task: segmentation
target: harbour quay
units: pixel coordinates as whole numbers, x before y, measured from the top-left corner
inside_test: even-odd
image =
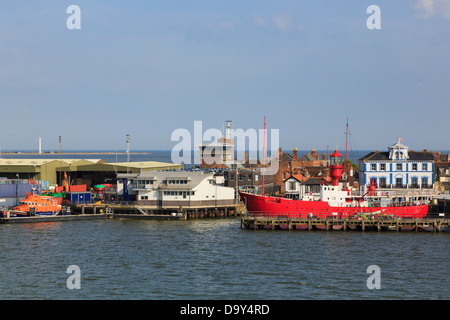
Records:
[[[210,205],[200,206],[202,205],[188,206],[166,206],[162,207],[147,205],[125,204],[109,204],[102,203],[98,204],[73,204],[70,209],[80,215],[93,215],[106,214],[113,218],[129,218],[149,220],[152,219],[169,219],[173,220],[184,219],[182,220],[201,218],[224,218],[241,216],[245,214],[245,207],[242,203],[238,203],[214,206]]]
[[[241,219],[241,228],[252,230],[279,230],[328,231],[404,231],[427,232],[450,232],[450,219],[429,218],[417,219],[376,219],[372,220],[368,219],[302,219],[293,219],[280,217],[276,218],[272,217],[256,217],[246,216]]]
[[[217,219],[222,218],[233,218],[245,215],[245,207],[242,203],[234,204],[215,207],[207,206],[175,207],[170,207],[159,208],[155,206],[138,206],[134,204],[74,204],[67,208],[67,212],[57,215],[48,216],[40,215],[21,217],[0,218],[0,224],[17,223],[32,223],[53,222],[76,221],[115,219],[157,220],[183,220],[207,218]]]
[[[100,220],[104,220],[112,217],[106,214],[98,214],[94,215],[90,214],[82,215],[65,215],[41,216],[14,217],[6,218],[0,218],[0,224],[6,224],[29,223],[41,223],[56,222],[77,221]]]

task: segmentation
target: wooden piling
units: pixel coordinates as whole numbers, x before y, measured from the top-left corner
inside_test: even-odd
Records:
[[[384,231],[393,230],[406,232],[414,230],[417,232],[441,232],[450,230],[450,219],[443,219],[433,220],[429,219],[403,220],[347,220],[315,219],[298,219],[292,220],[287,218],[283,219],[278,218],[276,219],[268,218],[264,219],[258,218],[248,217],[243,220],[243,228],[248,228],[259,229],[259,226],[265,226],[264,229],[275,230],[281,229],[286,230],[353,230],[372,231],[370,230]]]

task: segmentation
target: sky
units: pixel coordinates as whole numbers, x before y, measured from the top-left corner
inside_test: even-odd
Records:
[[[347,116],[352,150],[385,150],[399,139],[412,149],[450,150],[449,128],[450,104],[450,0],[320,0],[246,0],[78,1],[2,1],[0,8],[0,150],[37,150],[40,136],[43,150],[59,150],[58,136],[62,136],[62,148],[68,150],[126,150],[126,135],[130,134],[130,150],[172,149],[178,142],[171,141],[172,132],[183,127],[193,134],[194,121],[202,121],[202,127],[221,129],[225,121],[231,120],[235,129],[261,129],[266,118],[268,133],[273,129],[279,129],[279,145],[285,149],[324,149],[337,146],[342,150]],[[72,16],[66,10],[71,4],[80,7],[80,29],[68,29],[66,22]],[[369,29],[366,24],[374,12],[366,12],[370,4],[380,7],[380,29]]]

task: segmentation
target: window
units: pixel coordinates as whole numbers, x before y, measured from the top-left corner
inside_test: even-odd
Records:
[[[417,171],[417,164],[413,163],[412,165],[412,169],[413,171]]]
[[[290,190],[296,190],[296,183],[294,182],[290,182]]]
[[[188,182],[188,180],[184,179],[183,180],[179,179],[171,179],[166,181],[168,182],[166,183],[171,184],[187,184]]]
[[[418,185],[418,178],[415,177],[411,179],[411,183],[413,187],[417,187]]]
[[[376,185],[377,183],[377,179],[375,178],[371,178],[370,181],[371,185]]]
[[[386,185],[386,178],[381,178],[379,179],[380,185],[380,187],[385,187]]]
[[[235,175],[233,174],[230,175],[230,180],[233,181],[235,180]]]
[[[423,171],[427,171],[428,169],[427,163],[423,163],[422,165],[422,169]]]
[[[386,164],[382,163],[384,164],[380,164],[380,171],[385,171],[386,169]]]
[[[402,186],[403,184],[403,178],[396,178],[396,185],[398,186]]]
[[[371,169],[372,171],[376,171],[376,164],[371,164]]]
[[[428,178],[424,177],[423,179],[422,177],[422,187],[427,187],[428,185]]]
[[[146,185],[150,185],[153,184],[154,181],[152,180],[136,180],[136,187],[139,188],[146,188]]]
[[[402,171],[402,164],[397,164],[397,171]]]
[[[245,175],[241,174],[239,176],[239,181],[243,181],[244,176]]]

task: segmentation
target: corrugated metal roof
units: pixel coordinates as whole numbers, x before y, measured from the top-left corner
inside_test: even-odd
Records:
[[[21,166],[40,166],[56,161],[64,163],[69,165],[75,163],[79,161],[87,161],[93,163],[97,163],[103,160],[97,159],[93,160],[89,159],[61,159],[63,160],[55,159],[0,159],[0,165]]]
[[[134,168],[144,168],[163,167],[179,167],[184,165],[163,162],[153,161],[142,161],[140,162],[124,162],[106,163],[106,164],[114,166],[118,166]]]

